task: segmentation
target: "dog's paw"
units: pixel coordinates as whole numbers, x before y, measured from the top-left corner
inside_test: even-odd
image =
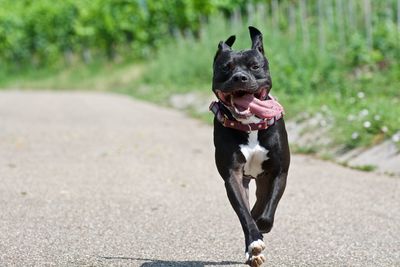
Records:
[[[246,263],[251,266],[254,267],[258,267],[262,265],[266,260],[265,256],[262,254],[261,253],[265,248],[266,247],[263,241],[259,239],[260,240],[254,241],[250,244],[248,248],[248,252],[246,254]]]
[[[250,255],[257,255],[261,253],[265,248],[266,247],[263,241],[259,239],[257,241],[253,241],[249,246],[248,249],[248,253],[249,251]]]
[[[264,255],[262,254],[260,254],[256,256],[252,256],[250,259],[250,266],[253,267],[258,267],[264,265],[262,264],[266,262],[266,259]]]
[[[266,259],[264,255],[262,254],[256,255],[252,255],[254,256],[248,257],[248,254],[247,252],[246,255],[247,259],[246,264],[247,264],[252,267],[259,267],[263,265],[266,261]]]

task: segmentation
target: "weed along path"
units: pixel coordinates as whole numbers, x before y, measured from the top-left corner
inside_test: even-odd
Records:
[[[212,128],[175,111],[136,101],[124,96],[100,93],[60,92],[0,91],[0,266],[196,266],[243,266],[243,237],[239,223],[225,195],[223,183],[214,166],[212,138]],[[267,266],[400,266],[400,179],[347,169],[330,163],[294,154],[286,191],[276,214],[275,226],[270,234],[265,236]]]

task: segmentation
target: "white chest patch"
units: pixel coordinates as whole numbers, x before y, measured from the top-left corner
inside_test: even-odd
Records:
[[[240,145],[240,149],[242,153],[246,159],[246,162],[244,168],[244,174],[249,175],[255,178],[262,172],[262,163],[268,159],[268,150],[263,147],[259,145],[258,138],[258,131],[253,131],[249,133],[248,142],[247,144]]]

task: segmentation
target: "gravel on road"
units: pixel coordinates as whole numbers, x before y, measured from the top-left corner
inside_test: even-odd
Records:
[[[215,169],[211,127],[175,111],[135,100],[125,96],[101,93],[82,92],[22,91],[0,91],[0,266],[139,266],[143,267],[162,266],[244,266],[244,243],[240,225],[226,197],[223,182]],[[289,175],[287,188],[277,211],[275,225],[271,233],[265,235],[267,266],[400,266],[400,178],[391,177],[347,169],[332,163],[294,154]]]

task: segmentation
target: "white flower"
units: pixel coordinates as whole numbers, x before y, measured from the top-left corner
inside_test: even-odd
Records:
[[[354,140],[358,138],[359,136],[358,132],[353,132],[351,136],[352,139]]]
[[[382,132],[384,133],[388,132],[388,127],[386,126],[382,126],[381,129]]]
[[[378,121],[381,119],[381,116],[377,114],[377,115],[374,116],[374,118],[377,122]]]
[[[365,97],[365,93],[361,91],[357,93],[357,97],[361,99],[363,99]]]
[[[370,112],[366,109],[364,109],[360,111],[359,115],[362,117],[364,117],[368,115],[369,113]]]
[[[355,120],[357,118],[353,115],[351,114],[347,116],[347,120],[350,121],[350,122]]]
[[[370,128],[371,126],[371,122],[367,121],[366,120],[363,124],[364,128]]]
[[[398,143],[396,142],[400,142],[400,132],[398,132],[392,136],[392,141]]]

